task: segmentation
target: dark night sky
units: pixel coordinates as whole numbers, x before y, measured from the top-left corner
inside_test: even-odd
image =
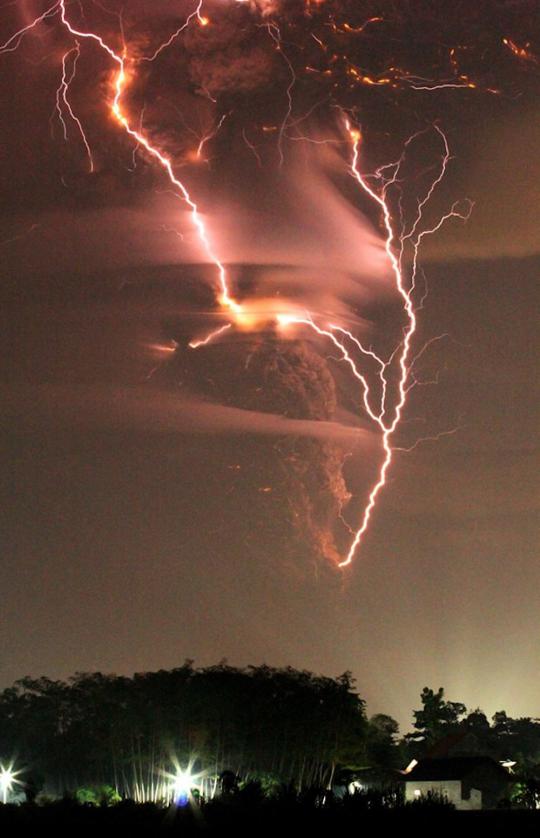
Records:
[[[333,675],[352,669],[370,712],[388,712],[406,728],[422,687],[444,685],[449,698],[492,713],[504,707],[511,715],[537,715],[540,689],[535,663],[540,635],[538,540],[538,336],[537,332],[540,188],[540,122],[534,64],[522,95],[492,96],[461,90],[455,95],[476,97],[461,107],[443,97],[429,102],[429,119],[439,109],[454,155],[438,206],[466,195],[476,202],[468,225],[452,224],[425,246],[424,259],[430,290],[421,318],[420,341],[448,333],[426,356],[420,372],[438,385],[417,388],[410,398],[401,444],[459,425],[456,433],[397,456],[361,552],[352,569],[341,575],[288,540],[274,448],[266,435],[220,428],[173,387],[145,380],[159,361],[153,345],[165,342],[172,326],[192,335],[209,303],[207,269],[161,179],[142,161],[130,172],[131,148],[100,112],[101,97],[81,106],[98,150],[99,172],[92,178],[81,173],[85,157],[48,131],[63,44],[51,28],[20,51],[0,57],[5,138],[1,160],[4,280],[1,295],[0,373],[5,397],[0,415],[2,447],[0,687],[26,674],[59,677],[86,670],[125,673],[177,666],[188,656],[201,666],[226,658],[233,664],[291,665]],[[250,190],[276,189],[277,201],[267,205],[278,231],[279,176],[235,159],[220,170],[229,135],[223,135],[206,172],[192,177],[219,240],[230,243],[231,261],[270,263],[288,256],[296,266],[317,240],[307,232],[280,236],[256,246],[218,220],[231,198],[231,177],[240,177],[235,201],[249,205]],[[362,480],[377,450],[367,435],[344,472],[354,490],[366,491]],[[381,96],[368,105],[388,136],[400,105]],[[366,280],[361,294],[366,309],[386,308],[388,291]],[[363,252],[370,260],[379,246],[373,218],[362,223]],[[219,355],[202,355],[197,375],[212,377]],[[92,77],[82,60],[77,97]],[[329,243],[324,270],[341,256]],[[14,29],[15,17],[1,26],[6,39]],[[49,62],[28,63],[40,50]],[[186,236],[182,243],[170,228],[178,226]],[[231,354],[244,352],[243,343],[232,343]],[[271,480],[275,494],[259,492]]]

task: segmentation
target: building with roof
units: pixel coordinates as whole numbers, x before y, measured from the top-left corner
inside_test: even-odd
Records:
[[[469,810],[495,808],[500,800],[506,796],[511,779],[510,773],[490,757],[474,756],[469,757],[427,758],[419,761],[404,772],[405,794],[406,801],[414,801],[434,794],[444,797],[458,809]]]

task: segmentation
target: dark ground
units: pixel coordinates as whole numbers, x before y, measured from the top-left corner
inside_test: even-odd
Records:
[[[76,836],[89,834],[140,835],[168,834],[182,836],[215,835],[280,835],[375,836],[384,833],[421,836],[435,835],[483,836],[500,835],[517,836],[538,834],[540,827],[540,813],[533,811],[502,810],[474,812],[414,808],[385,811],[361,811],[353,804],[321,809],[309,805],[268,802],[263,805],[209,804],[203,809],[163,809],[151,804],[138,805],[130,802],[107,808],[79,806],[69,801],[42,806],[0,806],[0,835],[13,836],[50,834]]]

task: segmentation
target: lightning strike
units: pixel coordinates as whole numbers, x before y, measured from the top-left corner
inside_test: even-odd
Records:
[[[280,30],[278,26],[274,21],[266,25],[267,30],[271,38],[275,45],[277,52],[279,52],[287,66],[290,76],[289,82],[286,88],[287,109],[279,129],[278,140],[278,150],[280,165],[283,165],[284,160],[283,143],[285,132],[292,114],[293,106],[292,92],[297,80],[294,68],[289,58],[283,50]]]
[[[242,137],[247,147],[254,156],[257,162],[258,167],[262,169],[262,162],[261,157],[255,146],[247,136],[245,128],[242,128]]]
[[[240,312],[241,308],[231,295],[225,267],[214,251],[209,238],[207,230],[196,203],[192,198],[185,184],[176,177],[171,159],[161,152],[144,133],[133,127],[123,107],[122,101],[128,82],[126,67],[128,59],[126,48],[121,55],[106,43],[101,36],[92,31],[83,31],[78,29],[69,21],[66,8],[66,0],[60,0],[52,9],[59,9],[61,21],[68,32],[76,39],[80,38],[94,42],[108,55],[117,66],[117,72],[114,86],[115,94],[110,107],[111,113],[129,136],[145,149],[149,156],[156,160],[181,198],[189,207],[192,221],[207,256],[217,269],[219,284],[218,302],[224,308],[234,313]],[[19,38],[32,27],[30,25],[16,34]],[[17,36],[13,36],[11,41]]]
[[[196,18],[201,26],[205,26],[209,24],[209,19],[201,14],[203,4],[203,0],[198,0],[195,10],[188,16],[183,24],[176,30],[171,35],[167,40],[158,46],[152,55],[148,56],[144,56],[139,59],[142,62],[152,62],[156,60],[161,53],[165,50],[186,30],[193,19]]]
[[[346,362],[361,385],[363,406],[368,416],[377,426],[381,434],[383,457],[376,479],[370,491],[346,557],[337,565],[342,568],[351,564],[366,532],[379,494],[386,484],[388,472],[393,459],[392,439],[401,421],[408,394],[413,385],[409,384],[412,364],[417,360],[423,350],[413,359],[409,360],[414,336],[417,328],[417,319],[413,296],[415,289],[419,247],[424,237],[433,234],[449,219],[455,217],[466,220],[472,208],[467,213],[460,213],[455,205],[431,227],[419,229],[423,219],[423,212],[444,176],[451,157],[446,137],[439,127],[434,127],[444,143],[439,173],[432,181],[424,197],[417,202],[416,214],[409,231],[398,234],[394,228],[388,194],[389,187],[396,183],[404,155],[396,163],[380,168],[376,176],[382,181],[381,191],[377,193],[360,170],[360,147],[362,140],[361,131],[346,118],[345,125],[352,147],[350,173],[361,189],[379,208],[385,233],[385,250],[393,274],[395,287],[402,300],[406,322],[401,343],[386,362],[371,349],[367,349],[350,331],[331,323],[327,328],[319,326],[309,314],[303,317],[292,314],[277,316],[280,326],[295,324],[309,327],[319,335],[331,341],[340,352],[342,360]],[[380,384],[379,405],[374,404],[374,397],[366,375],[362,372],[348,350],[343,339],[336,336],[336,332],[352,342],[363,355],[372,358],[377,365]],[[399,374],[395,404],[390,410],[387,405],[389,369],[396,355]],[[411,241],[413,253],[411,274],[408,284],[402,267],[404,248]],[[440,433],[436,438],[453,434],[453,430]],[[391,176],[384,180],[383,170],[390,170]],[[413,141],[411,136],[405,145]]]
[[[196,349],[202,346],[208,345],[208,344],[216,339],[220,335],[229,329],[230,329],[232,324],[228,323],[217,329],[208,334],[205,338],[193,340],[188,344],[191,349]]]
[[[16,32],[6,41],[0,45],[0,54],[7,52],[13,52],[17,50],[22,40],[26,34],[37,28],[38,25],[55,13],[59,11],[61,0],[58,0],[40,15],[27,25]]]
[[[442,439],[442,438],[455,435],[461,429],[460,425],[437,434],[420,438],[412,445],[408,447],[400,447],[396,446],[393,450],[396,452],[409,453],[417,449],[421,445],[428,442],[436,442]]]
[[[56,94],[56,109],[58,117],[63,129],[64,140],[67,141],[68,137],[67,126],[63,116],[62,101],[72,120],[78,128],[82,141],[85,147],[89,163],[89,172],[93,174],[95,167],[92,152],[81,121],[74,111],[68,98],[68,94],[69,88],[76,75],[77,63],[80,56],[80,45],[77,40],[76,46],[66,52],[62,59],[62,76],[60,84]],[[67,69],[67,65],[68,59],[73,55],[72,62],[71,71],[68,76]]]
[[[224,113],[221,117],[216,126],[208,133],[203,136],[200,140],[199,144],[197,148],[196,155],[197,159],[201,159],[204,146],[218,134],[224,122],[230,114]]]

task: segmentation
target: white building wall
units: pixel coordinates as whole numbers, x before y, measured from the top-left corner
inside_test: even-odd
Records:
[[[470,799],[462,799],[462,784],[460,780],[437,781],[416,781],[412,780],[405,783],[405,797],[406,801],[412,801],[427,796],[429,792],[444,796],[460,810],[482,809],[482,798],[481,791],[475,789],[471,789],[470,794]]]

